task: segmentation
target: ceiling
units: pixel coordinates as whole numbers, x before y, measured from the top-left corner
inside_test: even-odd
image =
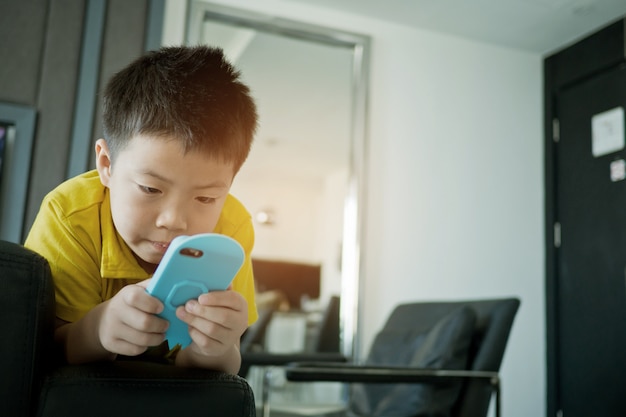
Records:
[[[546,55],[559,49],[611,22],[626,15],[626,0],[383,0],[289,0],[294,2],[305,3],[410,26],[446,33],[474,40],[528,51]]]
[[[349,58],[339,58],[333,48],[320,48],[306,42],[296,45],[292,41],[210,21],[203,26],[205,41],[223,47],[251,87],[259,105],[261,123],[252,153],[240,176],[258,180],[262,178],[286,180],[284,172],[290,172],[289,178],[295,179],[296,174],[311,181],[322,182],[327,172],[334,172],[348,160],[348,142],[341,139],[350,135],[339,119],[349,120],[345,112],[337,110],[349,105],[340,101],[340,97],[349,98],[349,92],[344,92],[341,86],[349,87]],[[626,14],[626,0],[288,0],[385,20],[413,27],[437,31],[475,40],[545,55],[555,51]],[[304,101],[296,97],[308,97]]]

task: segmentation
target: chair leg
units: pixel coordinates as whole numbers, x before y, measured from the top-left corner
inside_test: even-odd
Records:
[[[495,417],[501,417],[501,388],[500,379],[496,377],[492,378],[491,382],[494,387],[495,395]]]
[[[267,367],[263,373],[262,394],[262,417],[270,417],[270,410],[269,393],[271,385],[272,371],[272,367]]]

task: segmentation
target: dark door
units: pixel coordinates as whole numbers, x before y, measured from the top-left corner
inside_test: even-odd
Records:
[[[556,324],[553,328],[556,332],[557,390],[563,417],[626,416],[626,181],[623,174],[626,166],[626,150],[613,146],[594,152],[592,143],[601,144],[604,138],[615,144],[616,133],[624,122],[623,111],[626,107],[626,68],[622,65],[604,70],[561,89],[555,96],[554,109],[560,132],[555,154],[555,194],[554,209],[557,231],[560,224],[560,243],[557,235],[556,268]],[[592,121],[595,115],[598,122],[593,137]]]

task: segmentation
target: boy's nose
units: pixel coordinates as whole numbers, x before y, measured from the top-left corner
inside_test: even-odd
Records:
[[[165,228],[169,230],[185,230],[187,226],[186,215],[184,209],[179,207],[171,206],[163,209],[159,214],[156,221],[156,226],[160,228]]]

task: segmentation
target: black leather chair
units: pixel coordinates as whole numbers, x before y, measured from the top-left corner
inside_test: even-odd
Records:
[[[39,255],[15,243],[0,241],[0,328],[4,336],[0,348],[0,367],[4,376],[0,379],[0,414],[8,417],[43,416],[107,416],[158,416],[169,417],[183,415],[212,416],[255,416],[256,411],[253,393],[246,380],[236,375],[206,370],[179,368],[171,365],[141,361],[126,360],[77,366],[70,366],[59,363],[53,344],[54,310],[54,295],[48,262]]]
[[[365,364],[305,362],[297,362],[286,365],[285,375],[287,380],[297,382],[332,381],[351,383],[348,407],[341,415],[358,416],[427,416],[486,417],[493,396],[495,396],[496,417],[500,415],[500,367],[514,319],[520,304],[517,298],[445,302],[424,302],[399,305],[393,311],[384,327],[375,338]],[[269,415],[268,391],[270,378],[266,376],[262,394],[264,415]]]

